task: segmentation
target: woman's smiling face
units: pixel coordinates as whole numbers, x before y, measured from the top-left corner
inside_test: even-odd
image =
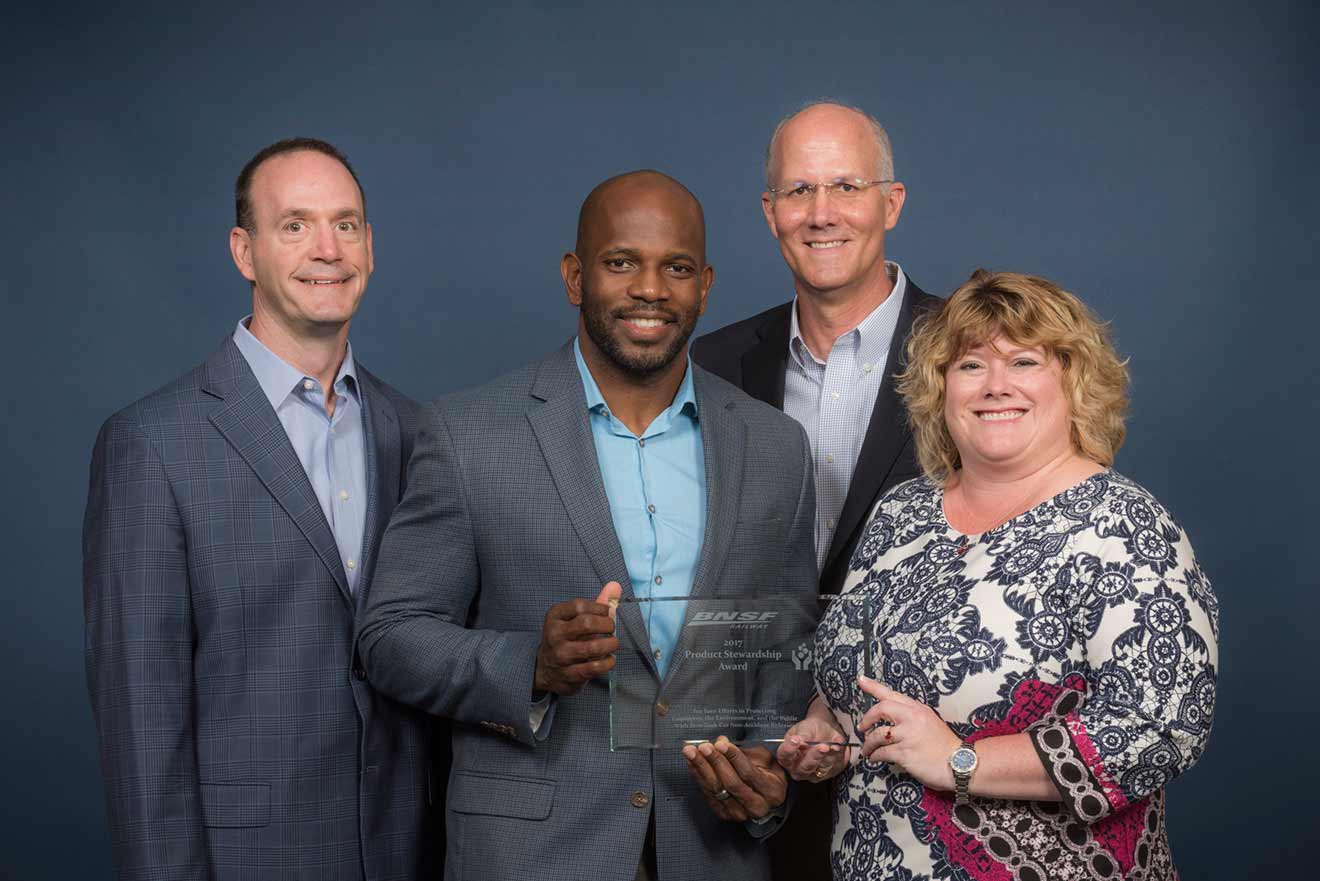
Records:
[[[1040,347],[1022,346],[999,336],[958,356],[946,370],[945,421],[964,467],[1016,475],[1029,474],[1072,451],[1069,404],[1063,388],[1061,363]]]

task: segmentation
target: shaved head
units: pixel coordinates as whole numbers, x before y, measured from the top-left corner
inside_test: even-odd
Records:
[[[705,233],[704,213],[699,201],[689,189],[677,180],[659,171],[643,169],[614,176],[598,184],[584,200],[579,213],[575,251],[581,259],[589,252],[612,211],[640,200],[650,202],[657,196],[666,208],[688,214],[687,218],[701,243],[701,257],[704,261]]]
[[[703,309],[715,273],[706,261],[705,225],[702,208],[693,194],[677,180],[654,170],[641,170],[613,177],[596,186],[584,200],[580,212],[575,250],[561,258],[561,271],[570,303],[579,307],[579,339],[585,359],[594,372],[608,371],[624,385],[653,382],[657,376],[677,384],[686,369],[686,344]]]
[[[875,144],[875,179],[891,180],[895,177],[892,148],[887,132],[875,117],[858,107],[827,99],[810,102],[779,121],[772,134],[766,150],[765,173],[767,187],[777,186],[784,182],[779,179],[782,161],[779,149],[781,141],[789,128],[809,130],[826,127],[837,128],[851,124],[858,124]]]

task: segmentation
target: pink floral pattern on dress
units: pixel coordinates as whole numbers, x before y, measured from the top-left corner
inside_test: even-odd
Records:
[[[957,807],[951,793],[927,790],[899,768],[864,761],[851,766],[839,780],[831,867],[837,881],[948,879],[956,881],[1084,881],[1176,879],[1165,830],[1163,786],[1197,760],[1209,735],[1214,710],[1218,604],[1181,528],[1146,490],[1114,472],[1106,470],[981,536],[961,536],[944,520],[942,490],[923,478],[897,487],[880,500],[854,555],[844,593],[871,595],[871,603],[834,603],[820,623],[813,657],[818,689],[834,711],[855,728],[868,705],[855,681],[870,657],[872,677],[934,708],[959,736],[972,740],[1026,732],[1060,794],[1058,803],[977,798]],[[869,653],[860,643],[870,633]]]

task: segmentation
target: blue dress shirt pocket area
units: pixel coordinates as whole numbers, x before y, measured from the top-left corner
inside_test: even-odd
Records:
[[[555,781],[511,778],[468,773],[456,773],[451,777],[448,794],[449,809],[459,813],[505,817],[532,820],[545,820],[549,815],[554,801]]]
[[[268,826],[270,819],[270,785],[266,783],[200,783],[200,790],[204,822],[207,827],[218,828],[254,828]]]

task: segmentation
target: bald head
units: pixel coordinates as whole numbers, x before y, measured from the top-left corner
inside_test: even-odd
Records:
[[[594,188],[581,207],[575,250],[561,257],[561,274],[570,303],[580,308],[578,338],[583,356],[599,383],[602,375],[613,376],[614,391],[672,385],[671,395],[684,374],[686,345],[704,308],[715,273],[706,261],[704,216],[699,202],[687,188],[669,176],[649,169],[612,177]]]
[[[677,226],[685,227],[700,244],[700,253],[695,256],[703,262],[705,257],[705,234],[704,213],[698,199],[683,184],[668,175],[654,170],[644,169],[621,174],[603,181],[588,194],[580,209],[575,250],[579,258],[584,260],[595,248],[619,215],[637,211],[658,211],[670,216]]]
[[[894,180],[894,171],[892,149],[888,135],[879,121],[861,109],[832,101],[814,102],[782,119],[774,130],[767,147],[765,169],[767,187],[776,187],[786,182],[780,179],[784,147],[794,147],[817,138],[865,142],[874,150],[875,180]]]

